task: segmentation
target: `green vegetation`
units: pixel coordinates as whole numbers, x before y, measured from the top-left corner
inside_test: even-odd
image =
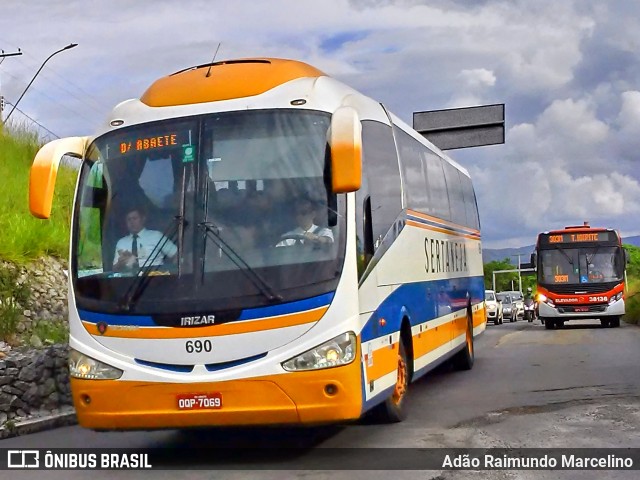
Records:
[[[26,305],[32,292],[27,281],[20,281],[18,268],[10,264],[0,264],[0,340],[9,340],[16,332],[22,310]]]
[[[61,320],[46,321],[40,321],[34,328],[32,333],[36,334],[38,338],[42,340],[44,343],[59,344],[68,342],[69,333],[67,325]],[[24,340],[28,342],[28,339]]]
[[[12,126],[5,130],[0,124],[0,176],[2,183],[0,206],[0,266],[0,339],[13,343],[21,341],[17,336],[18,327],[23,311],[28,307],[31,291],[28,279],[20,281],[19,265],[46,255],[63,258],[68,256],[70,224],[74,189],[77,176],[76,171],[62,165],[58,172],[51,219],[42,220],[32,217],[29,211],[28,201],[29,169],[37,152],[43,143],[36,134],[25,128]],[[32,332],[23,332],[26,337],[34,333],[40,338],[56,343],[66,341],[68,336],[66,327],[60,322],[40,322]]]
[[[626,295],[626,313],[624,317],[624,320],[629,323],[640,323],[640,248],[630,245],[625,245],[626,250],[629,252],[630,262],[627,266],[627,271],[628,285]]]
[[[3,180],[0,207],[0,259],[18,263],[23,263],[44,255],[66,258],[68,254],[69,234],[73,196],[77,172],[62,166],[58,172],[52,214],[49,220],[36,219],[30,215],[28,205],[29,169],[38,150],[42,144],[37,135],[25,129],[18,128],[10,130],[0,130],[0,176]]]

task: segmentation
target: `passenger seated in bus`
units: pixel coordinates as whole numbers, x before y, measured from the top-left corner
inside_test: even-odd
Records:
[[[307,199],[302,199],[295,207],[295,216],[297,227],[285,233],[281,236],[282,240],[275,247],[290,246],[300,244],[312,244],[316,245],[331,244],[334,240],[332,231],[328,228],[319,226],[314,223],[315,213],[313,203]]]
[[[146,214],[141,207],[132,207],[127,211],[125,219],[129,234],[119,240],[116,245],[113,265],[114,271],[133,270],[149,265],[163,265],[166,260],[174,262],[177,252],[177,246],[170,240],[165,238],[160,231],[145,229]],[[151,262],[150,257],[153,251],[155,258]],[[158,247],[161,251],[157,252]]]

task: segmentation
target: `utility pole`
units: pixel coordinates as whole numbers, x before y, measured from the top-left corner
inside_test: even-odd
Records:
[[[514,257],[517,256],[518,258],[518,267],[517,271],[518,275],[518,281],[519,289],[518,291],[522,292],[522,287],[521,268],[521,255],[523,255],[519,253],[519,254],[510,255]],[[513,281],[512,284],[512,290],[514,290],[513,287]]]
[[[5,58],[10,57],[23,55],[19,47],[17,52],[7,53],[3,50],[0,51],[0,63],[1,65]],[[3,124],[2,119],[2,113],[4,109],[6,103],[0,89],[0,128]],[[0,85],[1,87],[1,83],[0,81]]]

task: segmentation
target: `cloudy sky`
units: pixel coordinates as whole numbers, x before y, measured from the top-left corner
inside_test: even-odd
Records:
[[[449,154],[469,169],[476,189],[486,247],[522,246],[534,243],[537,232],[583,222],[616,228],[625,236],[640,234],[640,4],[635,0],[313,0],[181,0],[1,0],[0,48],[9,53],[21,48],[23,56],[6,58],[0,66],[0,91],[8,102],[15,102],[47,56],[72,42],[80,46],[56,55],[47,64],[11,116],[17,121],[38,122],[43,136],[91,135],[118,101],[140,96],[155,79],[186,67],[209,62],[221,42],[217,60],[244,57],[282,57],[305,61],[381,102],[410,125],[414,111],[498,103],[506,104],[506,144],[454,151]]]

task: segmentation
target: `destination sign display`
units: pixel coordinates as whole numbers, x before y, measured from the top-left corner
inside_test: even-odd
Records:
[[[169,147],[175,147],[179,146],[178,139],[178,134],[174,133],[168,133],[170,134],[142,137],[138,137],[128,140],[119,142],[119,150],[121,154],[161,149]]]
[[[618,243],[618,238],[616,233],[612,231],[601,231],[597,232],[577,232],[557,234],[540,234],[540,245],[567,244],[596,243],[608,242],[607,243]]]

